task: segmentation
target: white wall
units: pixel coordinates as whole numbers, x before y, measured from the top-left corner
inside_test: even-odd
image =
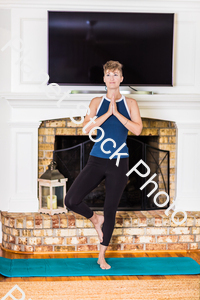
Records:
[[[4,211],[8,209],[9,207],[9,194],[10,190],[9,186],[10,178],[10,156],[11,142],[10,129],[8,121],[10,120],[11,109],[8,103],[2,99],[0,99],[0,155],[1,159],[0,176],[0,210]],[[0,222],[0,244],[1,242],[1,220]]]
[[[1,48],[10,40],[11,36],[11,11],[8,9],[0,9],[0,92],[7,91],[11,90],[11,50],[10,48],[5,51],[1,51]]]
[[[8,193],[7,182],[9,181],[10,157],[9,153],[10,149],[10,129],[8,123],[10,119],[11,110],[9,104],[4,101],[0,98],[0,154],[1,160],[0,183],[0,188],[1,192],[0,197],[0,209],[3,210],[8,207],[8,201],[6,201]],[[1,51],[1,50],[5,45],[11,38],[11,9],[0,9],[0,89],[0,93],[11,90],[11,50],[9,46],[6,51]]]

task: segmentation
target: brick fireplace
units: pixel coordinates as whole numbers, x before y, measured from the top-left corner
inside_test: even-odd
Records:
[[[70,211],[65,214],[61,214],[52,216],[43,214],[33,213],[16,213],[2,212],[2,227],[3,233],[2,248],[9,250],[31,253],[46,252],[94,251],[99,251],[99,240],[95,229],[90,221],[83,217]],[[108,249],[112,251],[119,250],[129,251],[134,250],[185,250],[200,249],[200,214],[189,212],[187,221],[179,227],[171,220],[172,210],[169,216],[165,216],[164,209],[153,211],[118,211],[116,215],[116,220],[114,232]],[[42,122],[38,131],[38,178],[42,175],[53,158],[53,153],[56,134],[70,136],[83,135],[82,130],[82,124],[78,125],[72,122],[70,118],[47,120]],[[176,154],[176,126],[175,122],[148,118],[142,118],[143,124],[143,128],[141,136],[154,136],[158,137],[158,141],[157,148],[170,151],[170,202],[175,196],[176,181],[175,178]],[[175,221],[179,221],[184,217],[180,213],[176,215]],[[102,211],[96,211],[102,215]],[[131,135],[131,131],[127,134]]]
[[[2,219],[2,243],[4,248],[16,251],[29,251],[33,252],[42,251],[83,251],[98,250],[98,238],[92,225],[85,219],[71,212],[65,215],[53,216],[38,215],[38,209],[37,178],[43,173],[52,158],[55,135],[81,135],[83,130],[69,119],[70,109],[74,109],[77,104],[84,103],[89,104],[88,96],[82,95],[72,95],[61,103],[60,107],[57,106],[58,99],[48,99],[43,96],[6,95],[3,101],[5,114],[4,118],[9,118],[10,122],[4,122],[4,129],[6,133],[5,149],[8,149],[4,154],[9,166],[6,170],[8,179],[4,183],[5,189],[2,191],[5,201],[1,203]],[[195,114],[198,118],[198,100],[193,99],[189,104],[185,97],[165,95],[130,95],[138,101],[144,126],[142,135],[154,135],[159,137],[159,149],[170,150],[170,202],[175,199],[176,209],[185,210],[188,216],[187,221],[180,226],[175,225],[171,219],[172,210],[167,218],[163,210],[151,211],[118,211],[114,233],[109,249],[133,250],[162,249],[200,249],[199,236],[199,221],[198,208],[198,192],[197,177],[199,160],[197,159],[200,130],[198,122],[194,122]],[[177,213],[175,220],[179,221],[183,218],[183,214]],[[182,123],[187,116],[188,123]],[[83,115],[82,109],[76,113]],[[6,148],[10,140],[11,148]]]
[[[84,135],[82,131],[82,124],[79,125],[72,122],[70,118],[64,118],[66,119],[51,120],[42,122],[39,128],[38,135],[38,147],[39,151],[38,156],[39,158],[38,163],[39,161],[38,176],[42,175],[45,171],[48,165],[53,158],[53,154],[55,138],[56,135]],[[159,149],[166,150],[170,150],[170,174],[175,175],[176,155],[176,131],[175,122],[158,120],[146,118],[142,118],[143,124],[143,128],[141,136],[159,136]],[[173,190],[175,185],[175,178],[172,176],[170,182],[173,182]],[[129,136],[133,133],[128,132]],[[174,197],[174,194],[171,196]]]
[[[38,150],[39,148],[38,157],[39,157],[38,164],[38,176],[40,177],[46,170],[48,165],[53,158],[53,151],[55,147],[55,136],[66,136],[66,140],[70,136],[80,136],[84,135],[88,137],[88,134],[83,134],[82,129],[82,124],[77,124],[73,123],[69,117],[64,119],[43,121],[39,128],[38,135]],[[170,151],[169,171],[170,193],[166,190],[172,199],[175,197],[175,176],[176,154],[176,130],[175,123],[170,121],[154,120],[147,118],[143,118],[143,128],[142,132],[140,136],[145,137],[156,137],[157,139],[151,141],[150,145],[162,150],[166,150]],[[165,188],[164,185],[162,175],[164,176],[166,181],[168,180],[168,171],[166,167],[165,174],[159,174],[158,183],[159,189],[160,191]],[[132,132],[128,132],[128,136],[133,136]]]
[[[83,133],[80,126],[74,124],[69,117],[69,111],[82,102],[88,104],[85,95],[71,95],[71,100],[65,99],[58,108],[56,99],[48,99],[41,95],[33,98],[15,95],[14,99],[7,94],[4,104],[7,117],[11,106],[10,122],[5,124],[5,131],[13,146],[5,153],[5,157],[10,155],[10,167],[6,169],[8,179],[5,183],[5,201],[1,203],[2,217],[2,238],[3,248],[24,251],[65,251],[89,249],[98,249],[97,236],[88,221],[69,211],[65,218],[61,215],[52,217],[37,214],[38,208],[37,179],[45,170],[52,158],[54,146],[55,135],[79,135]],[[174,199],[176,203],[175,209],[184,209],[186,212],[198,210],[197,194],[195,194],[197,189],[194,174],[198,171],[197,167],[199,162],[194,163],[198,153],[194,150],[194,155],[190,156],[189,146],[195,145],[198,150],[198,141],[199,127],[198,123],[191,123],[185,124],[181,122],[182,118],[193,119],[196,104],[195,100],[189,104],[176,96],[149,95],[145,96],[131,95],[138,101],[143,121],[143,128],[142,135],[158,136],[159,142],[159,149],[170,150],[170,204]],[[174,224],[170,218],[172,211],[168,217],[164,214],[164,209],[155,211],[118,211],[115,229],[110,249],[119,249],[123,250],[134,249],[169,249],[166,244],[183,249],[199,249],[199,229],[193,228],[198,225],[198,214],[191,215],[189,219],[179,227]],[[186,234],[184,245],[180,245],[179,237],[173,237],[175,226],[180,235],[180,241],[184,241],[180,234]],[[177,221],[181,220],[184,214],[176,214]],[[31,228],[27,228],[27,217],[32,223]],[[193,186],[192,193],[188,188],[188,181]],[[151,231],[158,226],[159,230],[153,232]],[[193,183],[188,170],[192,175]],[[81,116],[83,111],[78,112]],[[162,237],[165,242],[161,243]],[[188,165],[188,157],[190,162]],[[183,159],[186,163],[182,163]],[[13,183],[9,186],[9,182]]]

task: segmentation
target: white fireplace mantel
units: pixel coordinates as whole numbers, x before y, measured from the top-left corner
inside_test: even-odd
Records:
[[[86,109],[76,109],[78,104],[84,104],[87,106],[92,98],[99,95],[95,94],[71,94],[58,105],[59,98],[49,98],[43,94],[6,93],[2,95],[0,103],[0,108],[4,113],[1,122],[1,140],[3,146],[1,150],[2,165],[0,177],[1,185],[5,188],[1,191],[0,206],[0,210],[16,212],[33,212],[38,211],[37,183],[38,165],[38,128],[42,120],[47,120],[73,116],[84,115]],[[177,129],[177,154],[176,177],[176,209],[182,209],[186,211],[196,211],[200,210],[199,174],[200,164],[199,156],[200,150],[200,95],[167,95],[163,94],[149,95],[140,95],[132,94],[128,96],[136,99],[138,103],[142,117],[167,120],[176,122]]]
[[[0,97],[8,101],[9,105],[12,109],[12,121],[31,120],[43,121],[44,120],[60,118],[69,116],[70,114],[74,115],[74,109],[80,114],[84,114],[85,110],[84,106],[80,105],[84,104],[87,108],[92,98],[106,94],[103,92],[99,94],[69,94],[60,103],[59,100],[65,92],[61,92],[56,98],[55,94],[35,93],[5,93]],[[182,123],[196,123],[200,122],[199,112],[200,108],[200,94],[156,94],[152,95],[138,94],[128,94],[125,96],[134,98],[138,103],[141,112],[141,116],[144,117],[169,120]],[[77,110],[78,105],[79,105],[79,109]],[[121,92],[123,95],[123,90]]]

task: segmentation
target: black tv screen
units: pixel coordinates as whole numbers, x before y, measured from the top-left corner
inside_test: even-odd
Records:
[[[123,70],[124,80],[121,85],[136,86],[173,86],[173,43],[174,21],[174,14],[170,13],[134,13],[102,12],[78,12],[66,11],[68,12],[48,11],[48,73],[50,77],[49,83],[54,83],[68,85],[104,85],[103,78],[103,70],[102,66],[109,60],[116,60],[123,64]]]

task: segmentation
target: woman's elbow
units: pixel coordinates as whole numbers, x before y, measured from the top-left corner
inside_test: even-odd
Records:
[[[142,123],[139,127],[138,125],[137,131],[136,129],[135,135],[138,136],[141,134],[143,127]]]

